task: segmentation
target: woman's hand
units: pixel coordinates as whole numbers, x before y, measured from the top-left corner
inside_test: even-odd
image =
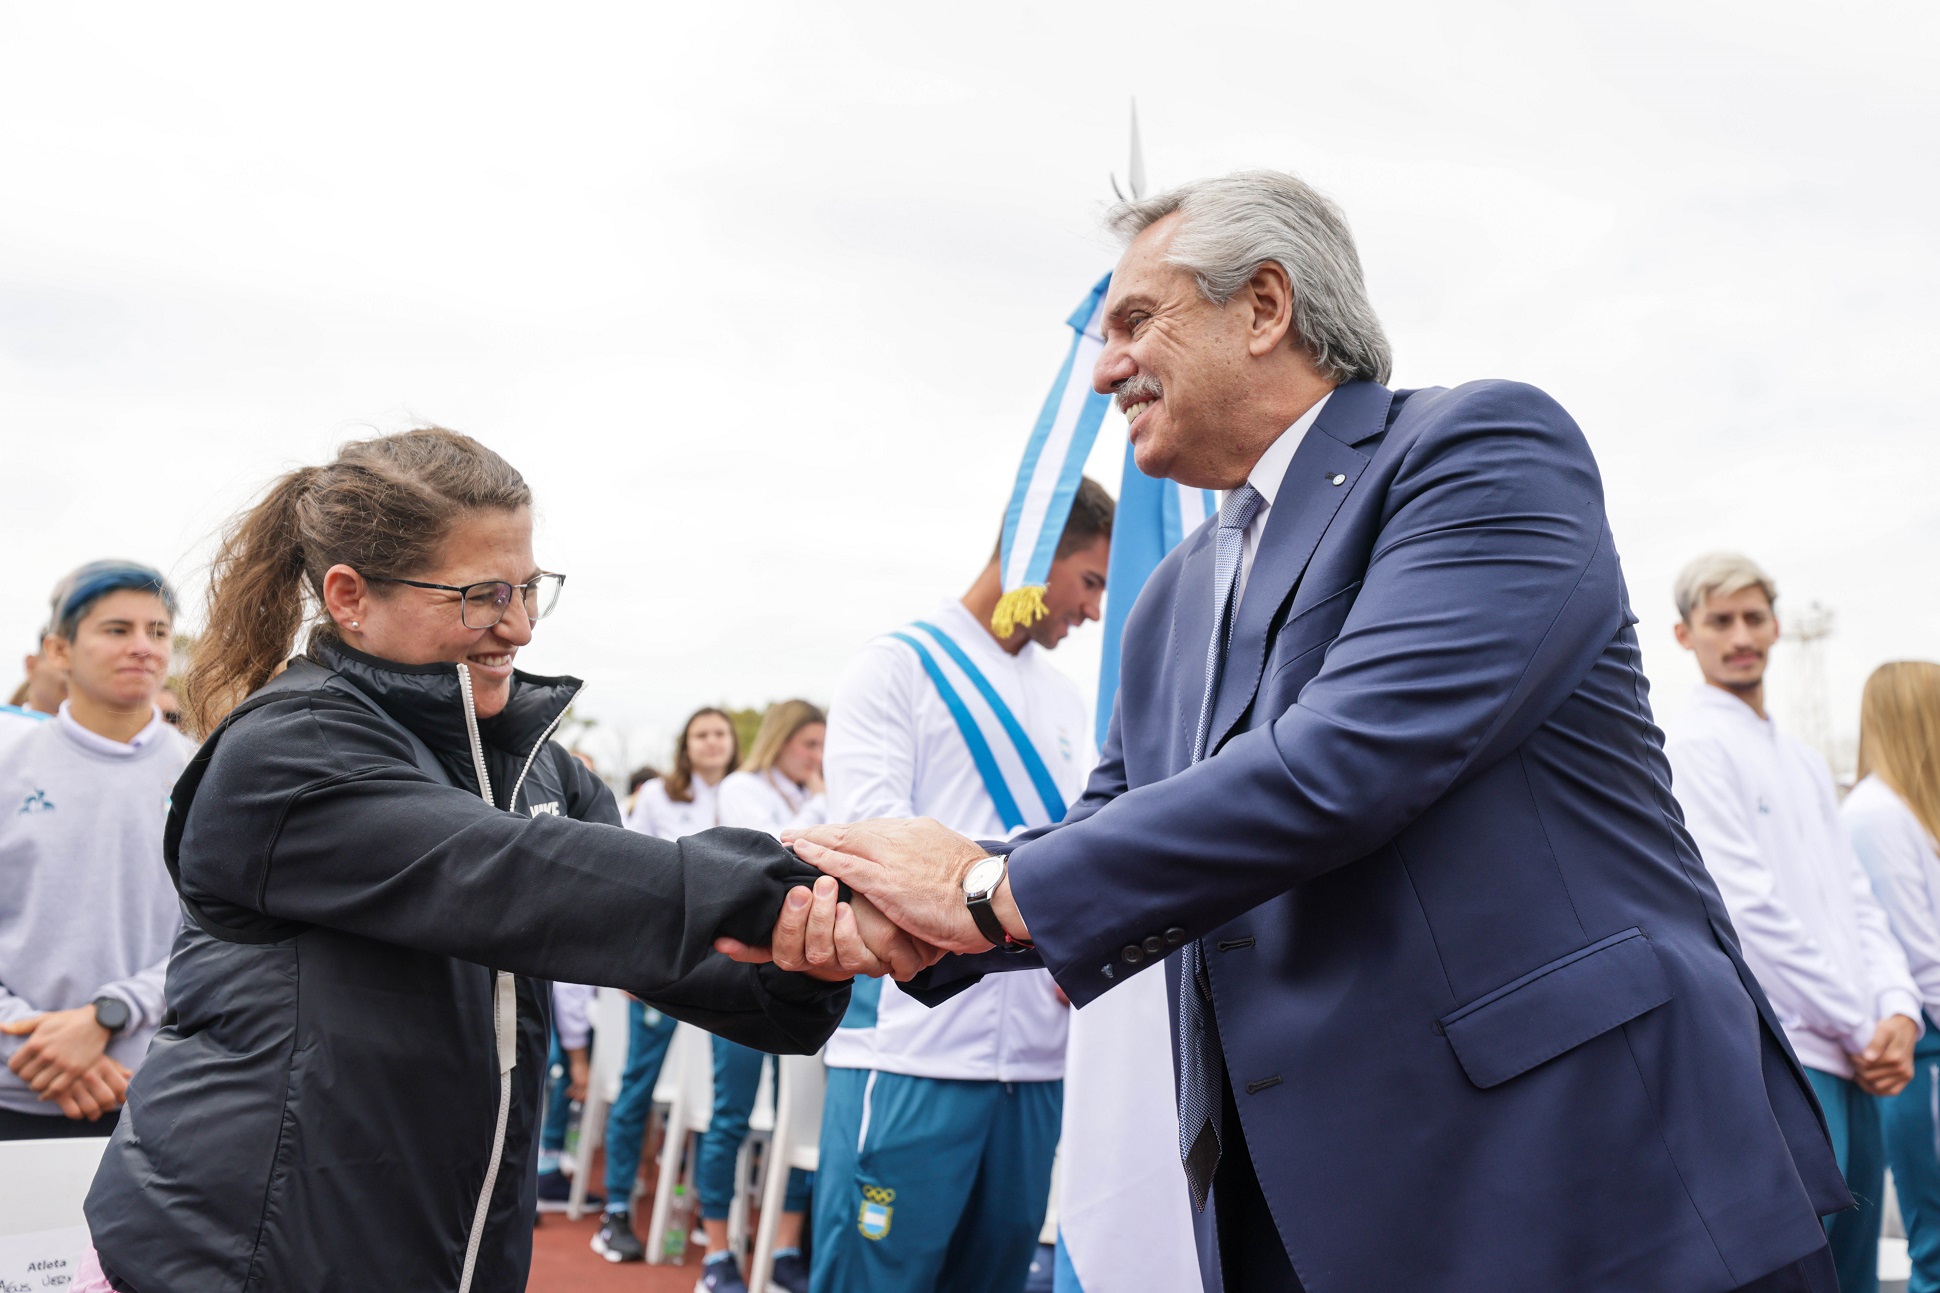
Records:
[[[888,974],[905,981],[940,958],[941,952],[899,929],[859,894],[849,902],[838,901],[839,885],[832,877],[819,877],[813,889],[798,887],[789,892],[767,948],[754,947],[728,937],[715,940],[716,950],[744,963],[772,963],[785,970],[801,972],[826,981],[838,981],[861,975],[876,977]]]

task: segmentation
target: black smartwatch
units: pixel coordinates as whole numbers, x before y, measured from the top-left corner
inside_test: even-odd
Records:
[[[1033,944],[1012,938],[1003,927],[993,908],[991,899],[1007,873],[1007,857],[991,856],[978,860],[966,874],[963,883],[966,904],[980,932],[996,946],[1006,952],[1015,953],[1031,950]]]
[[[104,995],[97,998],[91,1003],[94,1009],[96,1021],[113,1036],[118,1035],[128,1026],[131,1016],[130,1008],[122,999],[109,995]]]

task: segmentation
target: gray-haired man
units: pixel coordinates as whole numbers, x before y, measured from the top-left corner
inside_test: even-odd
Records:
[[[933,968],[931,990],[1003,967],[1044,964],[1077,1005],[1161,964],[1171,987],[1183,1157],[1207,1289],[1243,1293],[1605,1293],[1829,1290],[1832,1274],[1817,1213],[1848,1201],[1809,1094],[1739,957],[1727,916],[1674,812],[1593,454],[1570,416],[1540,390],[1503,380],[1413,391],[1388,389],[1389,349],[1366,299],[1352,239],[1340,211],[1291,175],[1251,171],[1196,183],[1113,214],[1127,247],[1112,280],[1094,387],[1119,394],[1141,470],[1228,493],[1220,514],[1160,563],[1127,621],[1114,725],[1085,797],[1054,827],[984,848],[922,820],[801,831],[800,855],[848,882],[915,937],[961,955]],[[778,960],[829,952],[788,927],[773,931]]]

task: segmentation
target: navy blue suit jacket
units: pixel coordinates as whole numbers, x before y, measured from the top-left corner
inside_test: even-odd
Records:
[[[1100,767],[1065,821],[1014,844],[1011,882],[1039,955],[957,958],[931,972],[938,990],[977,972],[1040,959],[1078,1006],[1163,960],[1152,948],[1203,937],[1219,1039],[1257,1175],[1294,1268],[1309,1293],[1703,1293],[1734,1288],[1807,1255],[1824,1242],[1818,1214],[1849,1206],[1817,1106],[1752,974],[1675,804],[1592,453],[1572,418],[1538,389],[1497,381],[1404,393],[1363,381],[1338,388],[1290,462],[1246,585],[1215,706],[1208,759],[1191,764],[1212,615],[1210,525],[1190,536],[1158,567],[1128,619],[1116,710]]]

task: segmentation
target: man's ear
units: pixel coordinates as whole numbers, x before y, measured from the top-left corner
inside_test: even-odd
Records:
[[[1688,650],[1695,650],[1688,621],[1681,619],[1673,627],[1673,632],[1675,639],[1682,648]]]
[[[1278,262],[1268,261],[1258,267],[1241,292],[1250,309],[1248,328],[1248,352],[1255,357],[1264,357],[1283,345],[1293,333],[1293,295],[1290,280],[1285,270]]]
[[[44,665],[50,665],[63,673],[71,671],[72,655],[72,644],[59,634],[51,633],[43,637],[41,649],[41,656]]]

